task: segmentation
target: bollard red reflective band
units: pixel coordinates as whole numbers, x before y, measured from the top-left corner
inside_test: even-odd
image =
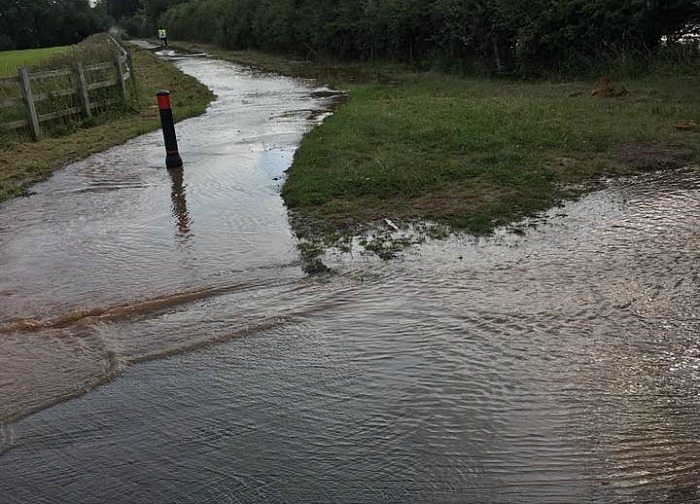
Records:
[[[159,94],[157,97],[159,109],[170,109],[171,107],[170,100],[170,96],[167,94]]]

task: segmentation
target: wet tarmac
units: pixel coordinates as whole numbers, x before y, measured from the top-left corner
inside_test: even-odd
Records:
[[[688,503],[700,501],[700,253],[700,174],[695,168],[606,182],[604,189],[551,212],[547,221],[519,235],[501,231],[486,240],[461,236],[412,247],[388,263],[358,251],[326,254],[334,275],[304,276],[279,190],[301,135],[322,118],[329,102],[315,97],[310,83],[263,75],[212,59],[174,54],[179,67],[210,85],[219,97],[206,115],[177,125],[185,170],[167,173],[159,133],[149,134],[63,170],[35,188],[36,195],[0,205],[0,416],[0,502],[289,502]]]

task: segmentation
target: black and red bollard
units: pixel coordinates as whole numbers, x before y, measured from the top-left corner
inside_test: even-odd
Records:
[[[158,104],[164,139],[166,152],[166,167],[169,169],[182,167],[183,163],[179,154],[176,136],[172,111],[170,101],[170,93],[166,89],[157,93]]]

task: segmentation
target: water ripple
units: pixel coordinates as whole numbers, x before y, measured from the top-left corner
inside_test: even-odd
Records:
[[[273,177],[281,177],[307,124],[312,90],[298,82],[257,74],[205,58],[180,58],[178,64],[211,85],[220,98],[207,115],[182,124],[183,151],[193,154],[180,177],[164,173],[157,135],[149,135],[65,169],[40,187],[37,196],[5,204],[1,215],[0,391],[5,419],[93,389],[89,393],[0,428],[0,494],[10,502],[285,502],[690,503],[700,501],[700,443],[696,435],[700,412],[700,260],[700,176],[694,168],[607,181],[606,188],[550,213],[546,222],[517,235],[500,230],[490,238],[457,237],[416,246],[388,263],[353,252],[328,254],[335,276],[304,278]]]

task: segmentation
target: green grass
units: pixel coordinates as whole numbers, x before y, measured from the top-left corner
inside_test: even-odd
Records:
[[[0,52],[0,77],[5,77],[15,75],[19,67],[25,66],[34,65],[49,57],[69,50],[70,46],[58,46],[56,47],[35,49],[4,51]]]
[[[563,197],[572,195],[565,186],[598,177],[699,161],[698,131],[677,130],[673,125],[690,119],[700,124],[700,77],[652,77],[623,83],[631,93],[618,99],[590,95],[596,83],[576,82],[562,84],[506,82],[493,80],[456,78],[438,74],[422,74],[404,78],[400,85],[363,84],[349,85],[351,100],[304,139],[292,166],[282,195],[288,206],[305,216],[340,225],[362,224],[381,218],[427,218],[473,233],[487,233],[497,226],[553,206]]]

